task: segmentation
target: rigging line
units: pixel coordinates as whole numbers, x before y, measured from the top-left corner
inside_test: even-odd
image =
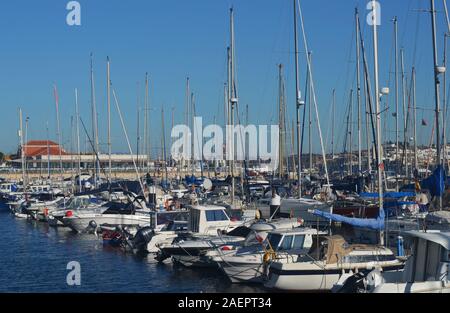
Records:
[[[112,92],[116,106],[122,126],[125,135],[129,150],[131,156],[133,154],[131,146],[126,129],[123,119],[119,104],[116,95],[115,90],[113,87]],[[135,160],[136,159],[132,158],[133,164],[141,189],[141,190],[144,195],[144,190],[145,190],[138,171]],[[112,81],[111,83],[110,81],[110,83],[112,88]]]
[[[327,182],[328,186],[330,183],[327,164],[326,156],[323,143],[323,139],[318,110],[316,95],[313,77],[311,67],[311,61],[307,55],[306,55],[308,70],[309,68],[309,73],[311,88],[315,110],[317,122],[317,126],[319,134],[323,163]],[[303,16],[300,4],[300,0],[297,0],[298,8],[299,15],[303,38],[304,46],[306,51],[309,51],[307,42]]]

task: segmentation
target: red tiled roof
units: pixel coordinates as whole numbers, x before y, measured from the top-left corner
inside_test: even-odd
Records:
[[[25,144],[24,145],[24,153],[26,157],[30,157],[46,155],[59,155],[61,152],[61,155],[68,155],[68,154],[64,149],[60,148],[58,144],[52,141],[42,140],[32,140]]]

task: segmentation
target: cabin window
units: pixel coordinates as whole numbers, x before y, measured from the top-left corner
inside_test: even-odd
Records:
[[[282,235],[278,234],[274,234],[270,233],[267,238],[268,241],[270,245],[266,248],[271,248],[275,250],[280,242],[282,238]]]
[[[225,221],[229,219],[223,210],[207,210],[209,211],[205,211],[206,215],[206,219],[208,222],[215,221]]]
[[[284,250],[288,250],[290,249],[292,245],[293,239],[294,236],[290,235],[291,236],[285,236],[284,239],[281,244],[278,250],[282,251]]]
[[[190,215],[190,230],[196,232],[200,231],[199,230],[200,212],[198,210],[192,209],[191,208]]]
[[[293,249],[302,249],[304,244],[305,236],[303,235],[296,235],[294,238]]]

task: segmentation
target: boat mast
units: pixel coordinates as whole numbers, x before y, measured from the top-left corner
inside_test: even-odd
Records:
[[[382,180],[384,167],[382,154],[381,133],[381,125],[380,102],[380,90],[379,85],[378,62],[378,39],[377,26],[380,17],[377,14],[377,6],[378,4],[376,0],[372,0],[372,8],[373,18],[372,22],[373,26],[373,38],[374,60],[374,72],[375,92],[376,118],[377,147],[377,154],[378,158],[377,163],[378,171],[378,182],[379,204],[379,210],[383,210],[383,187]],[[380,244],[384,246],[384,232],[380,230]]]
[[[278,168],[279,176],[280,180],[283,176],[284,164],[284,146],[285,140],[284,142],[285,130],[285,112],[284,105],[285,107],[284,90],[283,69],[283,65],[279,63],[278,67],[279,73],[279,116],[278,121],[279,119],[279,156],[278,163],[279,161]],[[247,125],[248,123],[248,117],[247,119]]]
[[[49,136],[49,130],[48,121],[46,122],[46,126],[47,144],[47,160],[48,180],[52,179],[51,178],[50,161],[50,153]]]
[[[231,167],[232,189],[232,195],[231,193],[232,201],[232,205],[234,205],[235,188],[234,173],[234,157],[235,159],[234,152],[234,111],[236,106],[238,102],[235,81],[235,59],[234,36],[234,19],[233,8],[230,8],[230,53],[230,84],[231,82],[230,89],[230,97],[229,102],[230,100],[231,114],[231,124],[232,128],[230,134],[231,132],[231,150],[232,154]]]
[[[362,172],[362,164],[361,141],[361,88],[360,83],[361,85],[360,72],[360,60],[359,37],[359,25],[358,21],[359,15],[358,10],[359,9],[355,8],[355,17],[356,37],[355,35],[356,41],[355,45],[356,51],[356,74],[357,86],[356,90],[357,94],[358,118],[357,126],[358,128],[357,133],[358,131],[358,173],[361,174]]]
[[[166,145],[165,132],[164,113],[164,109],[162,106],[161,110],[162,118],[162,131],[163,149],[163,156],[165,175],[165,181],[167,184],[168,180],[167,166],[166,149]]]
[[[309,122],[308,129],[308,142],[309,148],[308,146],[309,154],[309,163],[310,175],[311,175],[313,167],[312,154],[312,107],[312,85],[313,84],[309,83],[308,108],[308,124]],[[308,57],[310,64],[312,59],[312,54],[309,50],[308,55]]]
[[[395,53],[394,51],[395,56],[394,67],[395,67],[394,71],[395,79],[395,106],[396,110],[395,117],[396,128],[395,132],[396,140],[396,177],[398,174],[400,169],[399,156],[399,125],[398,121],[399,113],[399,93],[398,70],[398,20],[396,15],[393,19],[394,27],[394,47]],[[399,182],[396,178],[396,191],[399,192]]]
[[[332,120],[331,139],[332,160],[333,161],[335,156],[334,153],[334,137],[335,119],[335,96],[336,92],[334,88],[332,91]]]
[[[404,129],[403,134],[403,146],[404,156],[405,164],[405,177],[408,178],[408,157],[407,136],[407,116],[406,95],[406,82],[404,66],[404,50],[403,47],[400,51],[401,63],[401,69],[402,91],[402,95],[403,117],[404,121],[403,125]]]
[[[301,136],[300,131],[300,106],[302,105],[301,100],[299,85],[299,75],[298,54],[298,50],[297,27],[297,0],[293,0],[294,6],[294,35],[295,57],[295,85],[296,83],[295,89],[296,95],[295,93],[297,116],[297,153],[298,161],[297,176],[298,182],[297,182],[299,194],[298,192],[298,197],[300,200],[302,195],[301,190],[301,145],[300,140]]]
[[[191,136],[191,173],[193,177],[195,173],[195,155],[194,150],[195,152],[194,140],[194,136],[195,131],[194,126],[195,128],[194,121],[195,115],[194,111],[195,99],[194,94],[192,91],[191,96],[190,105],[191,119],[190,119],[192,127],[190,128],[192,129]]]
[[[59,99],[57,91],[56,85],[54,85],[54,89],[55,103],[56,109],[57,129],[57,133],[59,149],[59,156],[60,170],[61,180],[63,180],[63,174],[62,155],[62,145],[61,147],[62,141],[61,137],[60,124],[59,105]]]
[[[413,112],[414,116],[413,120],[414,144],[414,167],[417,172],[418,170],[418,166],[417,145],[417,127],[416,129],[417,123],[417,117],[416,96],[416,76],[415,67],[413,67],[412,69],[412,73],[413,93]]]
[[[92,127],[94,142],[95,146],[94,147],[93,160],[94,166],[94,186],[97,187],[98,173],[100,166],[98,158],[95,157],[98,152],[99,145],[98,138],[97,115],[96,107],[95,96],[94,73],[93,68],[93,55],[91,52],[90,56],[91,88],[91,95],[92,117]]]
[[[353,89],[351,89],[350,92],[350,97],[349,102],[350,100],[349,109],[349,121],[348,125],[349,129],[349,174],[353,176],[353,169],[352,165],[353,157],[353,152],[352,148],[353,144],[352,138],[353,136]]]
[[[142,170],[142,168],[143,168],[139,158],[140,140],[141,140],[140,135],[140,85],[138,81],[137,84],[137,105],[136,109],[137,117],[136,123],[137,129],[136,128],[137,134],[136,141],[137,139],[136,146],[136,162],[139,170],[140,166]]]
[[[432,33],[433,55],[434,64],[435,96],[435,113],[436,145],[437,156],[436,165],[438,166],[442,166],[441,157],[440,127],[439,119],[440,115],[440,106],[439,93],[440,83],[439,79],[438,58],[436,38],[436,13],[434,0],[430,0],[431,12],[430,10],[431,16]],[[442,198],[440,195],[438,198],[438,210],[442,209]]]
[[[77,88],[75,88],[75,92],[76,120],[77,143],[78,163],[78,178],[80,190],[80,193],[82,189],[81,172],[81,152],[80,143],[79,124],[80,115],[79,117],[78,95],[78,91]]]
[[[443,136],[442,134],[443,140],[443,156],[444,170],[446,165],[448,165],[447,160],[447,140],[446,127],[447,105],[447,74],[446,76],[447,71],[445,71],[443,75]],[[444,49],[443,66],[446,70],[447,64],[447,41],[448,33],[444,33]]]
[[[23,109],[19,108],[19,134],[20,140],[21,154],[22,174],[23,188],[24,192],[26,192],[27,182],[26,178],[25,161],[25,153],[23,137],[23,123],[22,110]]]
[[[190,103],[190,96],[191,98],[190,92],[190,88],[189,77],[187,77],[186,80],[186,93],[185,114],[185,124],[190,130],[190,140],[192,140],[192,135],[193,129],[189,127],[190,125],[189,113]],[[185,170],[185,174],[186,176],[189,172],[190,164],[190,160],[191,156],[187,154],[186,155],[186,160],[182,159],[183,161],[183,169]],[[189,143],[188,139],[186,138],[185,147],[186,151],[189,144]],[[193,151],[191,151],[192,155]]]
[[[108,56],[107,58],[107,104],[108,124],[108,129],[107,136],[108,134],[107,142],[108,146],[109,166],[109,181],[111,182],[112,161],[111,156],[111,147],[112,149],[111,142],[111,116],[110,95],[110,60]]]
[[[146,71],[145,76],[145,97],[144,101],[145,101],[144,105],[145,109],[144,115],[145,119],[144,123],[145,125],[145,131],[144,129],[145,137],[145,143],[146,165],[146,170],[148,174],[150,171],[151,151],[150,147],[149,116],[150,109],[149,106],[149,81],[148,74]]]

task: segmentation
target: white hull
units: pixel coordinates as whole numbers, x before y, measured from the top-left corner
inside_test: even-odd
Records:
[[[84,216],[78,217],[64,217],[62,220],[64,224],[73,230],[77,232],[85,232],[89,227],[89,222],[94,221],[99,226],[104,224],[113,225],[124,225],[143,226],[149,223],[149,219],[147,216],[133,215],[111,214],[89,214]]]
[[[293,291],[326,291],[331,290],[333,286],[337,283],[342,275],[350,271],[354,272],[373,269],[377,265],[385,268],[396,267],[402,267],[398,261],[389,261],[387,262],[379,262],[346,264],[342,266],[335,264],[324,265],[323,262],[306,262],[282,264],[283,263],[273,263],[270,268],[269,280],[264,284],[268,288]]]
[[[226,261],[228,262],[222,262],[218,264],[224,272],[232,283],[259,283],[263,282],[264,268],[266,267],[261,263],[236,263]]]

